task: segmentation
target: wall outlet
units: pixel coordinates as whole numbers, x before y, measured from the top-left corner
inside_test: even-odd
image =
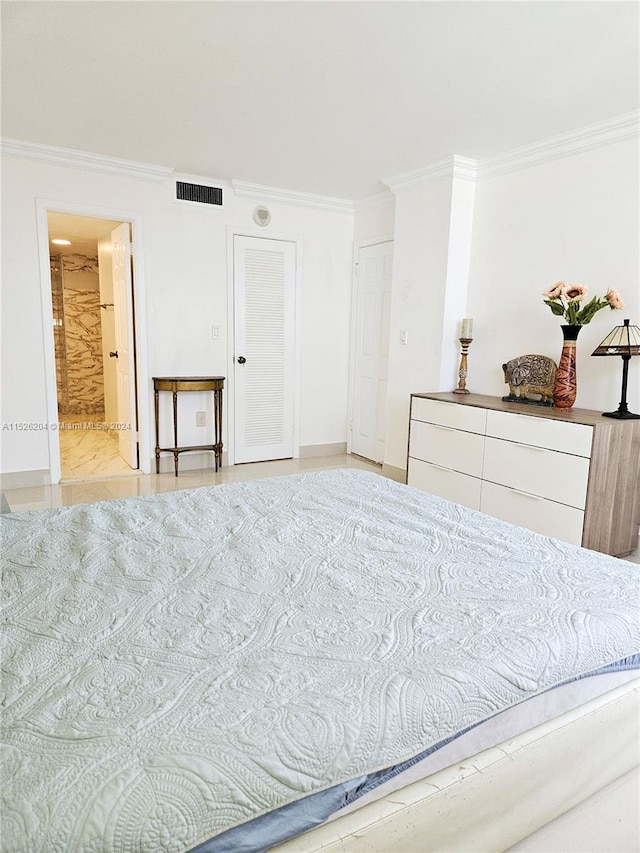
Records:
[[[196,412],[196,427],[206,427],[206,412]]]

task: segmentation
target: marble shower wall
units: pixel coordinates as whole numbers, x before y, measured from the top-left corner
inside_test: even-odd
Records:
[[[67,399],[67,373],[64,322],[64,311],[62,277],[62,260],[60,255],[51,256],[50,263],[52,294],[53,326],[58,408],[60,413]]]
[[[64,352],[58,357],[58,349],[63,347],[56,347],[56,366],[58,377],[58,408],[61,415],[88,414],[100,414],[104,412],[104,388],[100,296],[98,282],[98,259],[76,255],[61,256],[62,285],[59,296],[55,295],[56,289],[54,285],[54,313],[61,297],[63,313],[63,336]]]

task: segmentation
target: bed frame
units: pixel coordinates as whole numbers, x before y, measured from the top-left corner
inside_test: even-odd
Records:
[[[640,764],[640,679],[635,679],[555,719],[397,791],[356,811],[336,819],[272,849],[281,853],[314,853],[318,851],[349,853],[401,853],[405,851],[503,851],[588,798]]]

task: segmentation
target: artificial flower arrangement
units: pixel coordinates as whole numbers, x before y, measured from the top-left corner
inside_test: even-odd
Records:
[[[579,284],[572,284],[568,285],[563,281],[559,281],[543,292],[544,301],[550,308],[553,314],[564,318],[567,324],[580,326],[588,324],[599,310],[606,307],[616,310],[624,309],[624,303],[620,294],[616,289],[610,288],[602,298],[595,296],[583,305],[583,301],[586,297],[588,290],[586,286]]]

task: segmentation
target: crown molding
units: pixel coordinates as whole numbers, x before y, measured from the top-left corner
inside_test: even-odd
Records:
[[[478,161],[455,155],[435,162],[421,169],[382,180],[393,193],[408,191],[444,178],[459,178],[474,181],[549,162],[640,136],[640,112],[636,111],[584,127],[577,130],[547,138],[531,144],[506,151],[495,157]]]
[[[495,157],[480,161],[478,165],[478,178],[490,177],[541,164],[637,137],[640,133],[640,111],[635,111],[573,131],[547,138],[531,144],[509,150]]]
[[[250,197],[254,199],[334,211],[352,214],[354,210],[354,204],[351,200],[296,191],[235,180],[231,180],[231,185],[236,195],[240,197]]]
[[[230,184],[236,195],[269,201],[346,213],[350,213],[386,201],[389,195],[411,190],[444,178],[455,178],[474,181],[549,162],[640,136],[640,111],[634,111],[566,133],[544,139],[531,144],[506,151],[499,155],[479,161],[455,155],[435,162],[421,169],[388,178],[382,181],[389,189],[355,201],[234,180],[230,182],[198,178],[203,183],[219,185]],[[107,156],[79,150],[2,138],[0,144],[0,155],[17,157],[153,182],[162,182],[175,173],[173,168]]]
[[[359,212],[383,204],[393,202],[395,201],[395,196],[388,188],[377,192],[373,194],[354,201],[354,210]]]
[[[174,169],[141,162],[122,159],[83,151],[3,138],[0,142],[0,155],[5,156],[11,156],[25,158],[56,165],[69,166],[102,173],[112,174],[154,182],[160,182],[172,175]]]
[[[200,184],[207,186],[216,187],[229,190],[231,186],[229,181],[225,179],[217,178],[172,170],[172,177],[177,181]]]
[[[477,176],[477,161],[457,155],[453,155],[433,163],[422,169],[383,179],[383,183],[388,186],[394,194],[411,190],[444,178],[457,178],[474,181]]]

